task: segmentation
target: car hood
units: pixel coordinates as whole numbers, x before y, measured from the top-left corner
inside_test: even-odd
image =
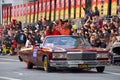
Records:
[[[55,47],[52,49],[56,52],[61,52],[61,51],[65,52],[63,51],[68,52],[93,52],[102,53],[109,52],[107,50],[103,48],[90,47],[86,47],[72,48],[65,48]]]

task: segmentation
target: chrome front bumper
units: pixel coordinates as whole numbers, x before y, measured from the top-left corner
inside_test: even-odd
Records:
[[[86,64],[88,68],[93,68],[101,66],[104,66],[108,64],[108,61],[106,60],[50,60],[50,66],[53,67],[57,67],[70,68],[79,68],[79,65]]]

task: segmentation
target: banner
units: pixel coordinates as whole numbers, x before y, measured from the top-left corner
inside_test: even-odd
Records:
[[[111,9],[111,14],[112,16],[116,15],[117,9],[117,0],[112,0]]]
[[[65,19],[67,20],[69,15],[68,14],[68,8],[69,0],[65,0]]]
[[[8,23],[12,22],[11,21],[11,6],[8,6]]]
[[[17,15],[17,6],[14,6],[14,19],[16,19]]]
[[[95,12],[95,8],[97,5],[97,0],[92,0],[92,11]]]
[[[38,1],[36,1],[35,4],[35,24],[38,20]]]
[[[50,8],[50,0],[47,0],[47,4],[46,11],[46,19],[49,20]]]
[[[84,18],[85,16],[85,12],[83,8],[85,8],[86,2],[86,0],[81,0],[81,7],[82,5],[81,10],[81,17]]]
[[[31,23],[35,22],[34,21],[33,19],[34,15],[34,2],[32,2],[31,5]]]
[[[27,7],[28,5],[27,10],[27,15],[28,13],[27,19],[27,23],[30,23],[30,19],[32,18],[30,18],[31,12],[30,8],[31,10],[30,6],[30,2],[29,4],[28,2]]]
[[[4,26],[5,16],[5,8],[2,8],[2,23]]]
[[[41,20],[42,18],[42,8],[41,10],[42,6],[42,0],[40,0],[39,3],[39,9],[38,16],[38,20]]]
[[[97,6],[101,17],[101,13],[103,13],[103,11],[101,11],[102,7],[101,9],[102,5],[101,0],[97,0]]]
[[[80,18],[80,4],[81,4],[80,0],[76,0],[76,18]]]
[[[55,20],[59,20],[59,16],[60,4],[60,0],[56,0],[56,16]]]
[[[60,15],[60,19],[64,19],[64,0],[61,0],[61,4]]]
[[[27,15],[26,17],[27,13],[27,9],[26,4],[27,3],[23,4],[23,23],[27,23]]]
[[[16,20],[19,21],[19,5],[16,5]]]
[[[11,21],[12,21],[14,16],[13,11],[14,13],[13,9],[13,6],[11,6]]]
[[[52,5],[51,14],[51,19],[53,22],[54,18],[54,10],[55,0],[52,0],[52,4],[51,7]]]
[[[107,16],[108,12],[108,0],[104,0],[104,4],[103,13],[104,16]]]
[[[46,18],[45,17],[45,12],[46,4],[46,0],[43,0],[43,4],[42,11],[42,19]]]
[[[23,4],[20,4],[19,7],[19,13],[20,19],[18,20],[22,21],[23,19]]]
[[[71,0],[71,19],[74,19],[74,14],[75,14],[74,10],[74,6],[75,0]]]
[[[8,12],[7,7],[3,8],[5,9],[4,12],[5,10],[4,14],[5,13],[4,23],[8,23]]]
[[[5,22],[9,23],[8,22],[8,14],[7,7],[5,7]]]

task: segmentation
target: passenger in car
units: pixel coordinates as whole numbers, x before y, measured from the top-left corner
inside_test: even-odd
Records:
[[[70,31],[71,32],[69,28],[68,27],[68,21],[66,20],[67,21],[63,21],[63,25],[61,31],[60,29],[60,34],[63,35],[70,35]]]
[[[55,25],[56,24],[52,23],[51,24],[46,31],[46,36],[55,35],[60,35],[59,31],[55,29]]]

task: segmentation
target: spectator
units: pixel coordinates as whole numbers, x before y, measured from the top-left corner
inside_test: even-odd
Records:
[[[25,47],[31,47],[32,43],[32,38],[31,34],[28,34],[27,37],[26,44],[25,42]]]
[[[107,46],[106,42],[104,38],[100,38],[100,43],[99,47],[104,48],[108,47]]]
[[[97,16],[99,16],[99,11],[97,6],[93,9],[95,9],[94,15]]]
[[[40,36],[39,31],[37,31],[34,36],[33,39],[34,44],[41,43],[41,34]]]
[[[19,51],[21,48],[22,47],[25,45],[26,41],[26,37],[24,33],[22,32],[24,31],[18,31],[17,36],[16,34],[15,38],[17,45],[17,52],[18,50],[17,54],[19,54]]]
[[[90,41],[91,46],[96,47],[98,47],[98,43],[96,42],[96,38],[93,34],[93,36],[91,36]]]
[[[46,28],[47,26],[47,21],[45,17],[43,23],[43,28]]]
[[[110,51],[111,51],[112,45],[115,44],[113,43],[117,41],[117,40],[116,36],[111,36],[110,39],[109,43],[106,49]]]
[[[18,25],[18,30],[22,30],[22,22],[20,20],[17,25]]]
[[[83,9],[85,12],[85,23],[89,23],[91,21],[92,13],[91,15],[92,11],[91,13],[87,8],[83,8]]]
[[[42,30],[43,28],[42,20],[43,19],[39,20],[37,24],[39,25],[39,29]]]

